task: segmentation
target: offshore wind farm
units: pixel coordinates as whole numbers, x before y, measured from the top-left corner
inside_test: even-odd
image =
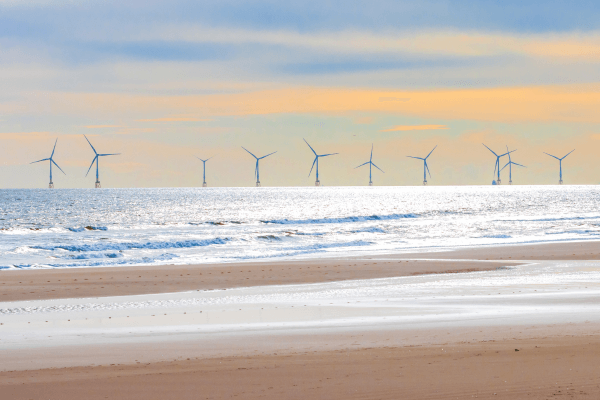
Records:
[[[492,185],[496,186],[502,183],[501,176],[501,172],[508,167],[509,185],[513,185],[512,176],[512,166],[522,167],[527,168],[523,165],[512,161],[511,154],[517,150],[510,150],[506,145],[506,152],[498,154],[485,144],[483,144],[495,157]],[[95,188],[101,188],[99,176],[99,157],[118,155],[122,153],[108,153],[102,154],[98,153],[89,140],[86,135],[83,135],[87,142],[94,152],[94,157],[91,164],[88,169],[85,176],[88,175],[92,167],[96,164],[96,175]],[[319,174],[319,159],[333,155],[337,155],[341,153],[318,154],[307,141],[303,139],[315,156],[308,176],[310,176],[314,168],[315,172],[315,186],[321,186]],[[255,187],[262,187],[260,179],[260,161],[278,152],[277,151],[258,157],[243,146],[242,149],[252,156],[255,160],[254,169]],[[428,185],[427,176],[431,178],[431,174],[427,161],[433,152],[438,147],[436,144],[433,149],[424,157],[419,157],[407,155],[406,157],[423,161],[423,186]],[[52,180],[52,165],[54,164],[61,172],[65,173],[53,159],[58,138],[56,139],[54,147],[50,157],[29,163],[31,164],[37,163],[43,161],[48,161],[50,165],[50,179],[49,188],[54,188],[54,184]],[[374,144],[372,143],[369,161],[354,167],[354,169],[369,165],[369,186],[373,186],[372,173],[372,167],[374,167],[383,173],[383,170],[373,163],[373,152]],[[562,161],[575,150],[573,150],[561,158],[555,156],[545,152],[543,153],[559,161],[559,184],[563,184],[562,173]],[[214,157],[203,159],[193,156],[202,162],[202,187],[207,187],[206,176],[206,162]],[[501,167],[501,161],[503,157],[508,157],[508,162]]]

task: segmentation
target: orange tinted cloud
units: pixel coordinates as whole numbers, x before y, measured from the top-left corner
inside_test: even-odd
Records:
[[[564,85],[522,87],[404,91],[386,91],[370,89],[359,89],[308,87],[293,87],[241,93],[180,96],[147,96],[122,94],[46,93],[36,98],[49,103],[47,109],[63,112],[115,118],[138,116],[159,113],[203,113],[207,116],[235,116],[283,113],[311,113],[340,114],[359,111],[368,112],[378,112],[435,119],[496,121],[503,122],[552,121],[600,123],[600,84]],[[409,101],[379,101],[383,97],[409,98]]]
[[[380,132],[406,131],[419,130],[433,130],[448,129],[448,127],[444,125],[399,125],[388,129],[380,130]]]
[[[138,122],[191,122],[195,122],[199,121],[202,122],[213,121],[210,119],[204,119],[185,117],[164,117],[166,118],[146,119],[140,119],[135,121]]]

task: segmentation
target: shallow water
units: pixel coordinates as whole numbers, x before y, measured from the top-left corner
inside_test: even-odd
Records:
[[[600,189],[596,186],[488,186],[482,187],[369,187],[126,189],[28,190],[0,190],[0,268],[39,268],[227,262],[268,259],[296,259],[343,255],[364,255],[465,246],[600,239]]]

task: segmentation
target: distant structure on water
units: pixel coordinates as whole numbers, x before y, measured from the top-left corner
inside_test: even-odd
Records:
[[[49,175],[49,188],[53,190],[54,186],[52,176],[52,164],[53,164],[62,172],[66,175],[66,174],[58,165],[53,159],[57,142],[56,138],[55,144],[52,151],[51,156],[48,158],[32,162],[31,164],[40,162],[45,161],[49,161],[50,172]]]
[[[206,167],[206,162],[212,158],[214,157],[210,157],[210,158],[205,160],[201,159],[200,158],[196,156],[196,158],[203,162],[203,182],[202,187],[207,187],[206,176],[205,177]]]
[[[309,173],[309,178],[311,174],[316,162],[316,177],[315,186],[321,186],[321,184],[319,178],[319,158],[322,157],[339,154],[340,153],[332,153],[320,155],[318,155],[315,151],[305,139],[303,139],[315,155],[315,158],[312,165],[311,169]]]
[[[509,168],[509,185],[512,185],[512,165],[516,165],[519,166],[527,168],[526,167],[526,166],[513,162],[512,162],[509,150],[507,145],[507,152],[506,154],[508,155],[509,161],[501,170],[502,170],[508,166]]]
[[[101,185],[99,179],[99,157],[105,156],[120,155],[120,153],[106,154],[101,154],[97,153],[95,149],[87,137],[87,136],[83,135],[93,150],[95,154],[95,156],[85,176],[87,177],[88,174],[94,164],[95,161],[96,165],[96,177],[95,188],[101,188]]]
[[[564,159],[576,149],[574,149],[561,158],[559,158],[553,155],[544,152],[544,154],[548,155],[558,160],[559,160],[559,184],[563,184],[562,173],[562,160]]]
[[[482,143],[486,148],[496,156],[496,158],[494,170],[494,175],[496,175],[496,170],[497,172],[497,179],[492,181],[492,185],[499,185],[501,184],[500,171],[500,158],[507,155],[512,152],[516,151],[516,149],[512,151],[502,154],[498,155],[487,146],[486,145]]]
[[[256,187],[260,187],[261,186],[259,174],[259,161],[271,155],[276,153],[277,151],[274,152],[261,157],[258,157],[242,146],[242,148],[250,154],[256,159],[255,170],[256,183]]]
[[[370,159],[369,161],[356,167],[355,168],[355,169],[363,166],[369,164],[369,186],[373,186],[372,177],[372,166],[376,167],[378,169],[382,172],[384,173],[385,172],[378,167],[372,162],[373,150],[373,143],[372,145]]]
[[[437,145],[436,145],[425,158],[415,157],[411,156],[407,156],[407,157],[421,160],[424,162],[424,176],[423,185],[427,185],[427,181],[426,177],[428,172],[431,179],[431,175],[427,164],[427,159],[431,154],[437,147]]]

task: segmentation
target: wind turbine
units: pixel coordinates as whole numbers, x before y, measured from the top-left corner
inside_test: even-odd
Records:
[[[516,165],[519,166],[527,168],[526,167],[526,166],[513,162],[512,162],[511,158],[510,153],[508,150],[508,145],[507,148],[507,154],[509,158],[509,162],[500,170],[502,170],[508,166],[509,168],[509,185],[513,184],[512,183],[512,165]]]
[[[327,156],[339,154],[340,153],[332,153],[328,154],[318,155],[315,151],[305,139],[303,139],[315,155],[315,158],[311,167],[311,169],[309,173],[309,178],[311,174],[316,162],[316,177],[315,186],[319,186],[321,185],[319,179],[319,161],[318,161],[320,157],[325,157]]]
[[[203,162],[203,182],[202,187],[207,187],[206,178],[205,179],[206,162],[212,158],[214,157],[210,157],[210,158],[205,160],[198,158],[200,157],[195,157],[198,159]]]
[[[513,152],[517,150],[516,149],[512,151],[499,155],[492,151],[489,147],[482,143],[486,148],[496,156],[496,157],[494,173],[495,175],[497,170],[497,175],[496,184],[499,185],[501,184],[500,171],[500,161],[499,163],[500,158]]]
[[[426,177],[428,172],[431,179],[431,175],[427,164],[427,159],[435,149],[436,147],[437,149],[437,144],[425,158],[424,158],[409,156],[406,157],[422,160],[423,160],[424,164],[424,178],[423,185],[427,185],[427,182]]]
[[[356,167],[355,168],[355,169],[363,166],[369,164],[369,186],[371,186],[373,185],[372,178],[372,166],[374,166],[382,172],[385,172],[378,167],[372,162],[373,149],[373,145],[372,143],[372,147],[370,159],[369,161]]]
[[[559,160],[560,175],[559,176],[559,184],[563,184],[562,175],[562,160],[565,158],[575,150],[574,148],[573,150],[561,158],[559,158],[553,155],[544,152],[544,154],[546,154],[558,160]]]
[[[88,143],[89,143],[95,154],[95,156],[86,174],[86,176],[88,175],[95,161],[96,165],[96,177],[95,188],[101,188],[101,185],[99,179],[99,157],[104,156],[118,155],[121,153],[107,154],[101,154],[97,153],[95,149],[87,137],[84,135]]]
[[[64,172],[53,159],[53,157],[55,150],[57,142],[57,139],[56,139],[54,147],[50,157],[45,159],[40,160],[30,163],[31,164],[43,161],[49,161],[50,167],[50,169],[49,188],[53,190],[54,186],[52,179],[52,164],[53,164],[62,172],[66,175]]]
[[[257,157],[252,153],[249,150],[245,149],[242,145],[242,148],[250,154],[256,159],[255,174],[257,180],[256,183],[256,187],[260,187],[261,185],[259,177],[259,161],[271,155],[276,153],[277,151],[266,155],[261,157]]]

